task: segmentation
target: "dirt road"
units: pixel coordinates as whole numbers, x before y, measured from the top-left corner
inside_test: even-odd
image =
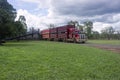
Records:
[[[116,45],[106,44],[99,44],[91,43],[87,43],[82,45],[94,47],[106,50],[109,50],[115,52],[120,53],[120,45]]]

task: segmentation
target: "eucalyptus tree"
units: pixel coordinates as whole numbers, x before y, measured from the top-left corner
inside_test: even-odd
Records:
[[[0,0],[0,43],[2,39],[6,39],[5,38],[10,36],[13,35],[14,31],[14,21],[16,17],[16,9],[14,9],[12,5],[7,2],[7,0]]]
[[[111,25],[110,27],[106,27],[101,30],[101,33],[103,37],[104,38],[108,39],[108,40],[113,38],[114,37],[114,33],[115,31],[113,27]]]
[[[91,35],[93,27],[93,22],[91,21],[85,21],[84,24],[84,29],[89,39],[91,36]]]

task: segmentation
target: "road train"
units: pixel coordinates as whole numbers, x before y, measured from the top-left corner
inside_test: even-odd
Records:
[[[73,25],[64,25],[66,26],[61,26],[48,29],[42,30],[40,33],[43,40],[59,41],[69,42],[67,41],[78,43],[82,42],[80,43],[85,43],[87,39],[85,33],[82,31],[81,31],[78,29]]]

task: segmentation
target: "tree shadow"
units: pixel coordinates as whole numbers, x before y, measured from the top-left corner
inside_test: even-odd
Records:
[[[33,46],[33,44],[20,43],[6,43],[1,46],[10,47],[24,47],[29,46]]]

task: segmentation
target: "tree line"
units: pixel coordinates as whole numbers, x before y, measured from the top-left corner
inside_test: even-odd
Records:
[[[0,45],[2,41],[3,40],[7,38],[13,37],[24,34],[24,32],[25,34],[27,30],[27,26],[25,22],[26,21],[25,17],[21,15],[22,16],[20,16],[18,21],[15,21],[15,20],[17,13],[15,8],[12,8],[14,7],[10,4],[9,4],[7,0],[0,0]]]
[[[93,39],[103,39],[112,40],[113,39],[120,40],[120,31],[118,30],[116,30],[111,26],[107,27],[106,27],[101,30],[101,33],[95,33],[95,31],[93,31]]]

